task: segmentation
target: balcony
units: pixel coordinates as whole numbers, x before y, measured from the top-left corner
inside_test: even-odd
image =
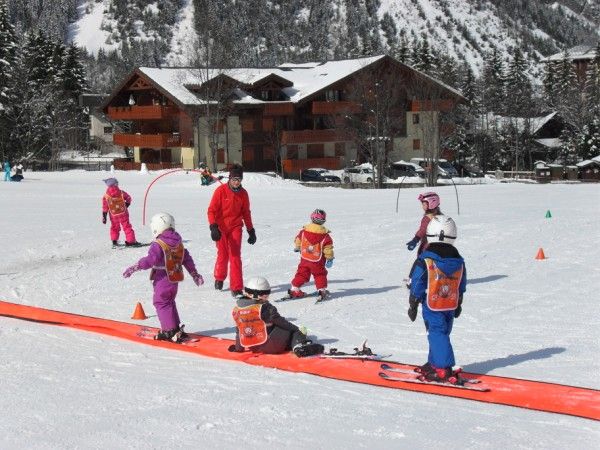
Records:
[[[314,101],[312,104],[312,115],[331,115],[342,114],[357,113],[361,111],[361,105],[355,102],[347,101],[328,102],[326,101]]]
[[[290,102],[281,102],[277,103],[266,103],[264,109],[264,116],[289,116],[294,114],[294,104]]]
[[[144,106],[132,105],[134,106],[114,107],[108,107],[108,117],[112,120],[158,120],[170,117],[178,113],[178,108],[174,106],[168,106],[154,105]]]
[[[413,100],[411,103],[411,112],[428,111],[436,111],[449,112],[454,108],[455,102],[451,100],[445,99],[438,99],[436,100]]]
[[[124,134],[114,134],[113,144],[117,145],[131,147],[161,148],[176,147],[181,146],[181,139],[179,134],[164,133],[160,134]]]
[[[324,130],[310,130],[288,131],[282,131],[281,140],[282,145],[291,144],[320,143],[331,142],[340,142],[352,140],[351,134],[346,130],[326,129]]]

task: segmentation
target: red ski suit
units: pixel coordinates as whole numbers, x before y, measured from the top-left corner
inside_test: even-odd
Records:
[[[230,287],[231,291],[243,291],[243,279],[241,257],[241,242],[243,225],[249,230],[253,229],[248,192],[241,186],[237,191],[232,190],[228,183],[220,186],[214,191],[207,213],[209,224],[217,224],[221,235],[220,240],[216,241],[217,255],[214,270],[214,276],[215,280],[223,281],[227,278],[228,266],[229,270]]]
[[[107,188],[106,193],[102,200],[102,209],[103,213],[108,213],[111,222],[110,233],[110,239],[116,241],[119,237],[121,227],[124,232],[126,242],[132,243],[136,242],[135,233],[129,220],[128,206],[130,205],[132,201],[131,197],[127,192],[120,190],[118,186],[114,185]],[[118,212],[113,206],[112,212],[109,206],[109,200],[117,199],[117,206],[122,198],[124,205],[122,212]]]
[[[301,259],[294,277],[291,283],[293,287],[300,287],[310,280],[311,274],[314,278],[317,291],[318,290],[327,288],[327,276],[328,272],[325,266],[326,260],[334,259],[333,246],[333,242],[328,229],[321,225],[311,223],[304,226],[295,239],[295,250],[301,252]],[[315,253],[310,254],[305,250],[310,246],[310,251],[315,250]]]

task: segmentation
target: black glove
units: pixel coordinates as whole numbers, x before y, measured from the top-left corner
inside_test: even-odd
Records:
[[[411,251],[416,247],[420,240],[419,238],[415,237],[410,241],[406,243],[407,247],[408,250]]]
[[[249,236],[247,241],[250,245],[254,245],[256,242],[256,236],[255,229],[253,228],[248,230],[248,234]]]
[[[130,205],[131,204],[126,202],[125,204],[126,208],[129,208]]]
[[[462,293],[459,297],[458,307],[455,309],[454,314],[454,318],[458,318],[460,315],[462,311],[463,294],[462,296]]]
[[[231,352],[243,352],[243,350],[237,350],[236,346],[235,344],[231,344],[228,348],[228,351]]]
[[[417,317],[419,303],[418,299],[411,295],[409,299],[409,303],[408,316],[413,323],[416,319],[416,315]]]
[[[216,223],[210,225],[211,239],[214,241],[219,241],[221,238],[221,233],[219,229],[217,224]]]
[[[107,212],[103,212],[102,215],[102,223],[105,224],[107,223]]]

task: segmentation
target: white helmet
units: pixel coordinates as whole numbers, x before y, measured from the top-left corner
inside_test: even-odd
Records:
[[[433,216],[429,223],[426,232],[427,240],[429,243],[438,242],[452,245],[457,237],[457,227],[453,219],[444,215]]]
[[[245,285],[244,289],[247,296],[256,299],[263,296],[268,296],[271,292],[271,288],[269,282],[263,277],[254,277],[249,280]]]
[[[150,227],[153,235],[155,238],[167,229],[171,228],[175,229],[175,222],[174,217],[167,213],[158,213],[153,216],[150,223]]]

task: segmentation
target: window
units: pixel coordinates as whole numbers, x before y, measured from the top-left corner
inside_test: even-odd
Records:
[[[412,117],[412,123],[415,124],[419,124],[420,122],[420,118],[419,114],[413,114]]]
[[[271,100],[271,91],[267,90],[261,90],[261,99],[264,100]]]
[[[111,126],[107,126],[103,127],[103,133],[106,134],[111,134],[113,131],[113,127]]]
[[[420,150],[421,147],[420,143],[420,139],[413,139],[413,150]]]
[[[323,158],[324,156],[324,145],[322,144],[307,144],[307,157],[308,159],[313,158]]]
[[[325,94],[326,94],[326,101],[339,101],[340,99],[340,92],[337,90],[327,90]]]
[[[335,156],[338,157],[345,157],[345,142],[336,142],[335,145]]]

